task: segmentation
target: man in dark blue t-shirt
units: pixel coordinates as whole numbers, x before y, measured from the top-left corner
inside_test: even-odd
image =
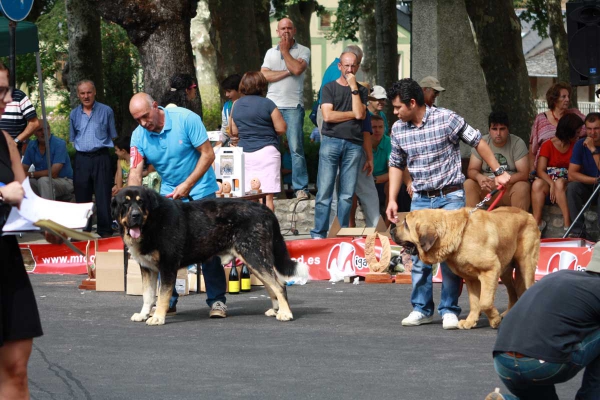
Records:
[[[555,384],[567,382],[585,368],[581,387],[574,397],[579,400],[600,399],[600,243],[596,243],[592,258],[585,272],[568,270],[559,271],[546,276],[527,290],[508,313],[501,323],[493,352],[495,369],[503,382],[512,394],[490,393],[485,400],[543,399],[548,400],[558,399],[555,389]]]
[[[587,115],[585,119],[585,124],[587,136],[585,139],[580,139],[574,146],[568,171],[569,183],[567,187],[567,202],[571,220],[574,221],[570,236],[586,238],[586,231],[583,217],[576,221],[575,219],[592,194],[594,190],[600,182],[600,144],[600,113],[594,112]],[[600,208],[600,196],[597,196],[596,202]]]

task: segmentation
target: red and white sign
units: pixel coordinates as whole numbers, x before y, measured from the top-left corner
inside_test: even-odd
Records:
[[[291,257],[298,261],[303,262],[309,266],[310,280],[340,280],[347,276],[364,276],[370,272],[364,254],[365,238],[339,237],[341,238],[299,240],[285,242]],[[584,270],[591,259],[594,243],[581,240],[567,239],[543,239],[540,249],[540,254],[536,274],[536,281],[548,274],[562,269],[579,270]],[[22,250],[30,250],[35,266],[32,273],[48,274],[87,274],[84,257],[75,253],[65,245],[41,244],[20,244]],[[123,250],[123,243],[120,237],[98,239],[98,251]],[[380,242],[376,238],[375,245],[375,254],[378,259],[381,255],[381,249]],[[433,282],[441,282],[441,270],[439,267],[433,277]],[[73,244],[85,253],[87,242],[79,242]],[[89,249],[91,261],[95,259],[95,250],[92,242]]]

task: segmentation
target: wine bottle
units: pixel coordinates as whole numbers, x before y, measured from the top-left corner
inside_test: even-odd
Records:
[[[239,294],[240,292],[240,278],[234,261],[232,265],[229,276],[228,290],[229,294]]]
[[[249,270],[246,264],[243,264],[241,272],[241,291],[243,292],[247,292],[251,291],[251,279]]]

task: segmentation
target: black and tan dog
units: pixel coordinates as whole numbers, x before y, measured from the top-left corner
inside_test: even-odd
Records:
[[[206,199],[187,203],[165,199],[153,191],[142,187],[126,187],[111,201],[112,217],[120,224],[120,233],[132,256],[141,266],[144,304],[141,311],[130,318],[134,321],[145,321],[149,325],[161,325],[165,323],[165,317],[176,278],[177,270],[194,263],[201,263],[216,255],[221,256],[224,264],[234,257],[242,260],[263,283],[272,300],[272,307],[265,314],[281,321],[293,320],[293,316],[289,306],[283,278],[298,277],[308,277],[308,266],[291,260],[276,217],[267,207],[250,201],[230,199]],[[157,281],[159,272],[161,282],[156,311],[152,317],[148,316],[155,300]]]
[[[540,248],[540,232],[532,215],[522,210],[512,207],[501,207],[490,212],[484,211],[469,212],[472,208],[464,208],[451,211],[439,209],[429,209],[410,212],[391,232],[392,236],[396,243],[405,247],[428,265],[446,261],[451,271],[464,279],[469,293],[470,312],[466,320],[459,321],[459,329],[469,329],[475,326],[482,311],[487,315],[492,328],[497,328],[501,321],[501,316],[493,304],[499,277],[506,287],[509,299],[507,313],[526,289],[534,283]]]

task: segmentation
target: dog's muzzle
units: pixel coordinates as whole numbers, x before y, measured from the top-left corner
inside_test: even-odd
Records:
[[[140,229],[143,223],[143,215],[139,209],[134,209],[130,211],[127,220],[127,224],[129,229],[128,232],[131,237],[136,239],[140,237],[141,233]]]

